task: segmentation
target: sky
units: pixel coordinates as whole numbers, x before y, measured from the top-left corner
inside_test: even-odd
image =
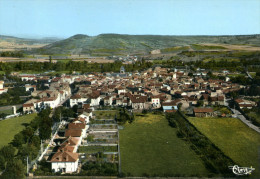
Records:
[[[66,38],[78,34],[84,34],[92,36],[104,33],[131,34],[175,35],[233,35],[260,34],[260,0],[0,0],[0,35],[7,35],[30,38],[53,37]]]

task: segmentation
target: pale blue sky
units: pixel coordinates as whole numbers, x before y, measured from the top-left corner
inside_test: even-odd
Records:
[[[178,35],[227,35],[250,34],[260,34],[260,0],[159,0],[79,0],[0,0],[0,35],[10,35],[22,37],[68,37],[77,34],[97,35],[103,33],[138,34]]]

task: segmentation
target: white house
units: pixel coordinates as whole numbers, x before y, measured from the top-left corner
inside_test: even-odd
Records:
[[[60,149],[57,153],[55,153],[50,161],[51,163],[52,170],[55,172],[69,173],[76,172],[78,167],[79,155],[78,153],[74,153],[69,150],[70,149],[62,148],[64,149]]]
[[[124,88],[120,87],[116,89],[118,94],[125,93],[126,91]]]
[[[59,95],[55,97],[43,98],[41,99],[45,106],[48,106],[52,108],[55,108],[59,105],[60,101],[60,95]]]
[[[23,81],[27,81],[36,80],[36,76],[34,75],[20,75],[21,80]]]
[[[70,107],[73,107],[75,105],[79,105],[77,104],[82,103],[86,102],[87,98],[84,98],[80,96],[82,95],[76,94],[74,95],[70,98]]]
[[[25,90],[28,91],[33,90],[31,91],[36,91],[36,85],[25,84]]]
[[[111,106],[113,101],[113,98],[110,96],[106,96],[104,99],[104,105],[107,106]]]
[[[4,85],[4,81],[0,81],[0,94],[7,92],[8,91],[7,87],[5,90]]]
[[[91,93],[93,94],[89,96],[90,98],[90,106],[99,106],[100,105],[100,101],[101,99],[99,94],[97,94]]]
[[[158,96],[154,96],[152,97],[151,98],[151,102],[153,107],[155,108],[159,108],[160,106],[160,98]]]

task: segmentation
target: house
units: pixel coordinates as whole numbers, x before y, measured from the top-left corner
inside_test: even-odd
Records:
[[[68,151],[76,153],[77,150],[79,145],[80,145],[80,141],[79,138],[75,137],[68,137],[68,138],[64,140],[61,144],[59,149],[61,149],[67,147]]]
[[[83,123],[78,123],[75,121],[73,122],[68,124],[68,130],[82,130],[81,135],[82,133],[82,137],[85,137],[86,135],[86,128],[87,130],[85,122]]]
[[[81,137],[82,133],[82,130],[80,129],[75,130],[69,129],[68,128],[65,132],[65,137],[71,137],[69,136],[74,137]]]
[[[153,108],[160,108],[161,107],[160,102],[160,96],[152,96],[151,99],[151,103]]]
[[[100,96],[100,92],[99,94],[96,90],[95,92],[91,92],[93,93],[89,96],[91,101],[90,102],[90,106],[99,106],[100,104],[100,100],[101,100]]]
[[[225,100],[225,96],[223,95],[217,95],[219,96],[210,97],[211,106],[212,105],[224,105]]]
[[[4,85],[4,81],[0,81],[0,94],[5,93],[9,90],[6,88],[5,90]]]
[[[120,88],[116,88],[116,90],[118,94],[125,93],[126,92],[125,88],[119,87]]]
[[[130,102],[132,106],[132,109],[141,110],[141,109],[145,109],[145,104],[147,101],[147,96],[134,95],[130,95]]]
[[[21,80],[24,81],[29,81],[36,80],[36,76],[35,75],[31,75],[27,74],[29,75],[25,74],[24,75],[20,75]]]
[[[79,155],[78,153],[74,153],[67,148],[69,147],[62,147],[54,154],[50,161],[51,163],[51,167],[54,172],[70,173],[75,172],[76,172],[78,167]]]
[[[27,104],[23,104],[23,113],[31,113],[35,112],[35,108],[33,103],[29,103]]]
[[[113,98],[110,96],[106,96],[104,99],[104,106],[111,106],[113,101]]]
[[[25,84],[25,90],[28,91],[36,91],[36,85]]]
[[[213,112],[214,112],[212,108],[194,108],[193,111],[195,117],[212,117],[213,116]]]
[[[243,99],[239,98],[240,99],[236,99],[235,102],[241,109],[245,108],[252,109],[252,107],[256,106],[256,103],[253,101]]]
[[[168,101],[170,102],[166,102],[162,103],[163,112],[174,110],[178,110],[178,108],[175,102],[173,101]]]
[[[76,94],[74,95],[70,98],[70,107],[74,107],[72,106],[77,105],[80,103],[84,103],[87,99],[88,98],[84,98],[80,96],[82,95]]]

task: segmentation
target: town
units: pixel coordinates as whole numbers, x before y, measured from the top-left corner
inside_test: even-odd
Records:
[[[85,178],[108,179],[124,178],[128,179],[199,178],[239,178],[260,179],[260,0],[243,1],[229,0],[224,1],[158,0],[123,0],[86,0],[36,0],[0,0],[0,179],[31,179],[56,178],[71,179]]]
[[[32,136],[36,135],[41,143],[36,150],[36,154],[26,154],[32,157],[27,164],[27,174],[32,175],[49,175],[47,171],[60,174],[103,175],[117,175],[122,172],[120,148],[119,132],[126,123],[131,123],[140,115],[154,114],[164,116],[168,119],[171,126],[180,125],[170,119],[178,113],[190,119],[203,118],[207,120],[214,119],[239,119],[250,128],[260,134],[258,119],[250,118],[248,114],[260,107],[256,100],[260,97],[239,95],[239,91],[250,87],[232,82],[229,78],[237,72],[231,72],[227,70],[213,71],[199,68],[193,71],[184,67],[167,68],[156,66],[139,71],[126,72],[125,67],[121,66],[119,72],[94,72],[86,74],[75,73],[71,74],[62,74],[58,76],[49,76],[45,74],[20,74],[12,71],[9,78],[15,78],[24,84],[24,90],[27,96],[20,110],[16,110],[16,105],[12,106],[12,114],[8,115],[2,114],[2,120],[22,116],[33,115],[37,113],[41,116],[46,112],[47,118],[52,118],[48,129],[37,128]],[[93,163],[94,167],[101,161],[107,170],[93,173],[88,163]],[[0,81],[2,95],[9,91],[5,86],[5,81]],[[15,146],[20,146],[25,142],[20,142],[16,134],[13,142]],[[211,75],[221,77],[220,79],[212,79]]]

